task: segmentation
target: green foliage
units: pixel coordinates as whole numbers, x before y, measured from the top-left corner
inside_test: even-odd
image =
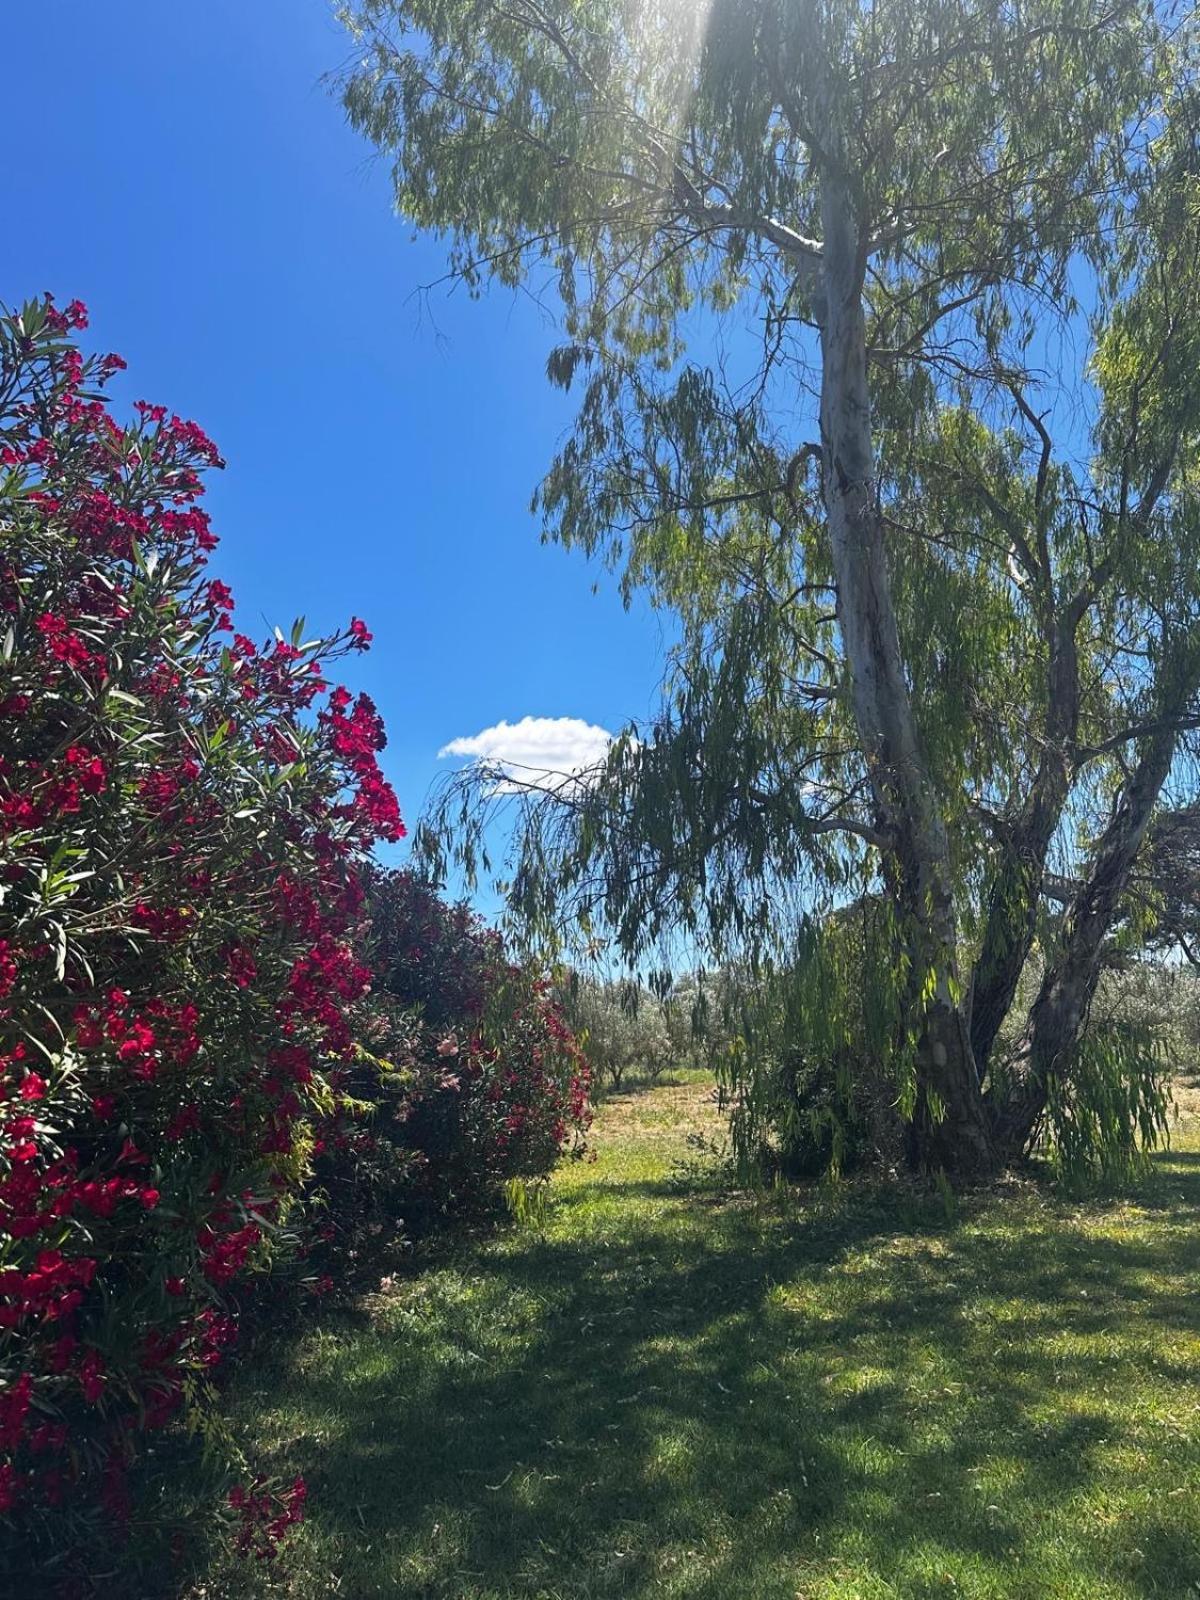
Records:
[[[593,1072],[619,1090],[626,1073],[632,1070],[652,1080],[657,1078],[671,1062],[674,1050],[663,1002],[647,988],[635,982],[608,982],[574,976],[563,988],[563,1004],[572,1027],[579,1037]]]
[[[1070,1070],[1054,1086],[1036,1134],[1036,1149],[1068,1189],[1078,1192],[1118,1187],[1144,1174],[1150,1151],[1170,1141],[1170,1084],[1194,1071],[1200,1037],[1194,1025],[1200,1003],[1200,984],[1192,970],[1154,960],[1121,958],[1114,952],[1112,966],[1101,976]],[[1005,1095],[1004,1064],[1017,1061],[1028,1042],[1015,1033],[1045,977],[1045,956],[1038,949],[1026,966],[1008,1034],[1002,1040],[996,1093]]]
[[[915,1088],[910,1042],[896,1036],[897,999],[886,987],[889,973],[896,989],[906,983],[906,973],[890,965],[894,942],[889,908],[879,897],[863,896],[858,902],[824,921],[809,921],[796,945],[791,965],[765,974],[755,985],[746,985],[741,1004],[742,1035],[718,1069],[731,1106],[734,1147],[743,1174],[779,1171],[793,1175],[841,1174],[871,1159],[895,1166],[903,1154],[902,1124],[910,1115]]]
[[[429,857],[487,871],[485,841],[500,809],[515,807],[509,903],[529,934],[614,940],[632,967],[679,956],[751,972],[755,993],[791,986],[809,1010],[788,1016],[793,1041],[747,1050],[737,1073],[738,1102],[755,1122],[797,1104],[836,1158],[835,1109],[886,1091],[938,1156],[952,1161],[955,1136],[1003,1125],[1002,1089],[1039,1108],[1083,1020],[1112,928],[1133,921],[1126,885],[1167,771],[1189,781],[1183,741],[1200,716],[1196,363],[1200,324],[1196,21],[1169,0],[1111,7],[1103,0],[899,0],[635,5],[617,1],[365,0],[344,9],[360,53],[342,85],[350,120],[392,160],[399,211],[447,238],[450,266],[480,292],[490,279],[558,295],[563,337],[547,376],[580,396],[575,425],[534,499],[548,536],[583,549],[671,614],[675,637],[659,712],[565,794],[502,792],[480,771],[450,782],[422,832]],[[1046,944],[1070,981],[1051,976],[1032,1057],[999,1060],[991,1049],[1037,929],[1051,856],[1082,899]],[[892,906],[856,968],[811,931],[867,894]],[[860,362],[866,374],[852,404],[863,460],[835,459],[832,419]],[[834,369],[833,311],[861,304],[852,360]],[[1139,1095],[1104,1102],[1135,1141],[1157,1126]],[[938,1068],[951,1045],[960,1071]]]
[[[1071,1071],[1054,1080],[1048,1097],[1046,1138],[1053,1162],[1071,1189],[1095,1181],[1108,1185],[1124,1183],[1146,1169],[1147,1151],[1164,1140],[1168,1129],[1169,1096],[1164,1082],[1162,1042],[1135,1020],[1114,1020],[1102,1031],[1089,1029],[1080,1037]]]
[[[362,1065],[362,1094],[376,1104],[366,1151],[354,1151],[354,1171],[366,1156],[371,1176],[381,1151],[391,1166],[391,1181],[366,1184],[372,1205],[402,1214],[413,1232],[438,1219],[474,1216],[533,1192],[564,1153],[582,1154],[589,1119],[590,1068],[546,980],[534,965],[513,961],[500,936],[463,905],[450,905],[410,871],[374,874],[367,897],[372,916],[369,946],[374,978],[368,1028],[374,1052]],[[335,1151],[330,1181],[345,1177]],[[378,1073],[379,1056],[386,1057],[386,1072]]]
[[[1145,1171],[1149,1150],[1169,1141],[1171,1084],[1194,1071],[1198,1051],[1194,1023],[1200,996],[1200,984],[1192,970],[1148,961],[1124,961],[1103,975],[1078,1045],[1078,1059],[1050,1094],[1041,1142],[1054,1167],[1071,1189],[1121,1186]]]

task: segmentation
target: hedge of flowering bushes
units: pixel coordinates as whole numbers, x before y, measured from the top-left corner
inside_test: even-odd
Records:
[[[75,338],[86,314],[42,300],[0,317],[0,1547],[9,1528],[61,1552],[128,1517],[127,1473],[146,1435],[203,1408],[208,1375],[235,1342],[239,1284],[313,1247],[312,1217],[333,1273],[363,1214],[363,1194],[445,1193],[441,1166],[480,1170],[455,1184],[482,1192],[511,1171],[543,1172],[585,1118],[582,1068],[545,997],[476,930],[463,933],[493,965],[441,985],[448,1009],[420,1008],[400,984],[372,1000],[366,895],[373,846],[403,834],[397,803],[377,764],[385,734],[371,701],[331,682],[330,667],[371,640],[358,619],[333,637],[254,640],[234,630],[230,591],[205,568],[215,540],[200,504],[203,472],[221,463],[198,427],[142,402],[119,424],[104,397],[120,359],[82,356]],[[279,1491],[257,1481],[232,1493],[242,1548],[266,1554],[303,1510],[303,1483]],[[428,939],[395,926],[385,985]],[[459,1108],[452,1136],[433,1138],[426,1109],[445,1100]],[[390,909],[401,892],[393,878],[379,892]]]
[[[314,1226],[302,1250],[317,1292],[334,1287],[335,1274],[356,1258],[363,1233],[418,1236],[447,1219],[478,1218],[516,1198],[509,1187],[545,1179],[563,1154],[583,1155],[590,1119],[591,1071],[544,977],[510,958],[500,936],[463,905],[448,905],[428,884],[406,870],[367,875],[368,925],[362,955],[371,972],[372,993],[356,1009],[356,1033],[364,1046],[342,1075],[341,1116],[314,1143],[309,1197]]]
[[[412,1163],[406,1182],[410,1211],[474,1212],[494,1202],[510,1180],[545,1177],[565,1148],[580,1151],[589,1119],[590,1072],[546,980],[509,957],[501,939],[464,906],[450,906],[411,873],[399,872],[375,877],[370,890],[371,927],[369,957],[374,976],[373,1006],[380,1018],[401,1020],[408,1033],[403,1050],[394,1052],[405,1068],[386,1123],[389,1144],[408,1153]]]

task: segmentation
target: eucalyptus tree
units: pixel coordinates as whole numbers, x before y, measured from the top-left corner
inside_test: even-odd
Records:
[[[359,52],[343,84],[349,117],[391,160],[399,212],[446,237],[449,270],[479,290],[491,279],[554,299],[564,328],[547,375],[580,395],[577,420],[535,498],[550,536],[598,555],[679,619],[662,714],[649,730],[626,730],[596,773],[527,795],[513,878],[514,900],[532,920],[566,912],[606,926],[633,959],[680,925],[719,961],[734,945],[787,962],[815,949],[812,916],[865,895],[887,911],[868,971],[836,993],[826,984],[812,1027],[834,1044],[867,985],[916,1158],[964,1172],[985,1170],[1025,1148],[1047,1112],[1087,1076],[1080,1040],[1099,970],[1164,783],[1180,781],[1200,683],[1196,364],[1200,349],[1200,103],[1190,11],[1139,0],[361,0],[346,12]],[[1036,938],[1045,945],[1045,980],[1003,1060],[996,1046]],[[1122,1122],[1152,1130],[1160,1102],[1140,1068],[1123,1057],[1111,1071],[1132,1074]],[[478,772],[455,846],[471,864],[495,786]]]

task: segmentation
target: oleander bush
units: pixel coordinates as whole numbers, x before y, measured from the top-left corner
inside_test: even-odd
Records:
[[[396,799],[377,766],[384,733],[371,701],[330,683],[330,666],[371,638],[360,621],[325,639],[275,636],[260,644],[233,630],[230,591],[206,571],[215,540],[200,502],[205,471],[221,465],[214,446],[196,426],[145,402],[122,424],[104,397],[120,358],[83,356],[72,336],[87,323],[78,302],[61,311],[47,298],[0,318],[0,1515],[59,1549],[128,1517],[127,1473],[145,1435],[202,1406],[207,1376],[235,1339],[237,1283],[289,1251],[316,1147],[345,1136],[347,1072],[361,1053],[352,1023],[371,976],[361,957],[364,864],[374,843],[403,833]],[[299,1513],[300,1491],[260,1525],[279,1534]]]
[[[466,906],[449,904],[415,874],[405,871],[376,875],[370,890],[371,924],[370,959],[374,975],[373,1006],[403,1038],[402,1048],[390,1052],[404,1067],[394,1080],[385,1137],[410,1159],[406,1204],[416,1221],[439,1213],[477,1213],[496,1204],[510,1184],[544,1179],[564,1152],[582,1153],[589,1120],[590,1070],[547,979],[533,968],[511,958],[499,933],[485,926]],[[387,1050],[382,1037],[372,1045],[372,1055]]]

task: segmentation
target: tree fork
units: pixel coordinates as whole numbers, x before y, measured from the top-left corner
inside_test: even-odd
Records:
[[[983,942],[972,978],[969,1009],[971,1041],[980,1080],[984,1077],[997,1034],[1012,1005],[1022,971],[1032,946],[1048,853],[1070,790],[1071,766],[1079,723],[1079,678],[1076,630],[1084,608],[1076,601],[1051,632],[1047,690],[1045,745],[1029,796],[1017,820],[1006,830],[1002,843],[1003,858],[988,899]]]
[[[996,1117],[996,1142],[1006,1160],[1018,1159],[1024,1152],[1047,1105],[1051,1083],[1069,1072],[1070,1060],[1079,1039],[1103,965],[1104,946],[1177,749],[1180,719],[1200,684],[1200,641],[1188,633],[1176,645],[1168,712],[1154,733],[1142,742],[1140,757],[1122,792],[1096,850],[1091,871],[1068,912],[1061,951],[1045,975],[1031,1013],[1028,1072],[1021,1086]]]

